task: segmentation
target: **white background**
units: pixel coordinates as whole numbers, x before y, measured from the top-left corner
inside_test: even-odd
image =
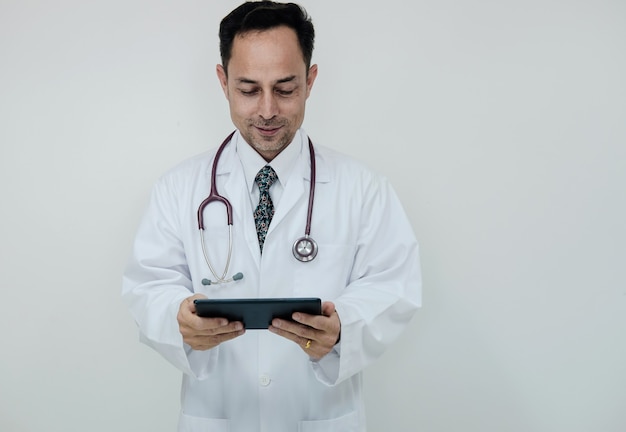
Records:
[[[321,70],[308,106],[305,127],[315,141],[351,154],[390,177],[406,207],[423,249],[424,305],[405,334],[366,375],[370,431],[624,432],[626,423],[626,5],[622,0],[428,1],[306,1],[302,2],[314,18],[318,35],[314,60]],[[178,409],[179,373],[137,340],[136,328],[120,299],[121,274],[151,186],[160,174],[182,159],[217,145],[233,127],[214,72],[218,57],[217,24],[239,1],[95,0],[0,0],[0,272],[0,430],[5,432],[66,431],[174,431]]]

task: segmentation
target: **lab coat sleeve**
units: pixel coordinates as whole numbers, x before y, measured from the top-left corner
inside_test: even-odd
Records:
[[[168,361],[184,373],[199,378],[203,377],[212,363],[211,358],[217,355],[217,350],[195,351],[183,342],[176,317],[182,300],[193,294],[189,270],[186,262],[183,243],[180,236],[179,205],[172,179],[166,177],[159,180],[153,190],[148,208],[140,224],[133,248],[132,254],[124,275],[122,294],[139,329],[141,341],[156,350]]]
[[[382,355],[388,345],[396,339],[407,325],[421,303],[421,275],[418,244],[399,199],[385,178],[374,178],[371,182],[364,184],[364,198],[361,213],[355,259],[349,283],[334,302],[341,321],[341,340],[329,354],[317,361],[312,361],[313,369],[319,379],[329,385],[334,385],[358,373]]]

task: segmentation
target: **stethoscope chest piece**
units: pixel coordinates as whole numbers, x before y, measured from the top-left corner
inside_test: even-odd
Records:
[[[294,257],[298,260],[302,262],[308,262],[312,260],[316,257],[318,250],[318,246],[316,242],[312,238],[307,235],[298,239],[295,241],[292,249]]]

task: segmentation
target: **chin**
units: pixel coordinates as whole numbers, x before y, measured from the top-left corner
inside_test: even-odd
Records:
[[[254,147],[255,147],[261,150],[270,151],[276,151],[281,150],[289,144],[293,139],[289,139],[285,134],[279,135],[281,136],[268,137],[261,135],[254,135],[252,136]]]

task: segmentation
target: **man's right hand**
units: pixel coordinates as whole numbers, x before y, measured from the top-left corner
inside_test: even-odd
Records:
[[[183,341],[195,350],[207,350],[213,348],[221,343],[235,338],[244,334],[245,330],[241,322],[229,322],[224,318],[207,318],[197,316],[194,299],[207,298],[201,294],[196,294],[187,298],[181,303],[177,317],[180,332],[183,337]]]

